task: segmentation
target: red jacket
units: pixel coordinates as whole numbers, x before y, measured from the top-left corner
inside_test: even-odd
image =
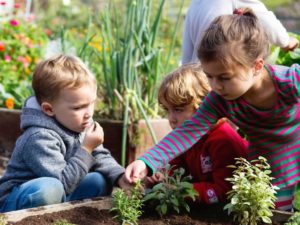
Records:
[[[248,143],[243,139],[240,136],[227,122],[222,122],[218,124],[188,151],[182,155],[172,160],[169,164],[175,167],[182,167],[186,170],[186,175],[190,174],[193,178],[192,182],[195,190],[199,193],[199,200],[207,204],[210,204],[218,202],[224,202],[226,199],[226,194],[231,188],[231,184],[224,179],[232,176],[232,169],[226,167],[229,165],[234,165],[235,161],[234,158],[241,157],[247,158],[247,153]]]

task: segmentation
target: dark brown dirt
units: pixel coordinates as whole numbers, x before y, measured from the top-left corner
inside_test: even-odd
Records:
[[[138,224],[141,225],[233,225],[229,216],[222,210],[223,206],[207,206],[205,207],[193,207],[190,214],[185,214],[181,215],[175,214],[161,218],[157,214],[145,209],[143,216],[139,219]],[[118,223],[112,219],[113,215],[106,210],[102,210],[100,211],[94,208],[88,207],[81,207],[70,210],[62,211],[54,213],[45,214],[41,216],[32,216],[22,220],[16,223],[10,223],[10,225],[53,225],[57,221],[64,219],[70,223],[78,225],[118,225]]]

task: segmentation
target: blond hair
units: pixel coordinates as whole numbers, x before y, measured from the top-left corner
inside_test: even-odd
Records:
[[[192,63],[190,64],[186,64],[180,67],[166,76],[162,82],[159,88],[158,93],[158,100],[161,105],[163,100],[164,100],[173,106],[183,106],[191,104],[194,104],[195,108],[197,108],[202,100],[203,100],[210,90],[206,77],[202,70],[201,65],[197,63]]]
[[[33,74],[32,85],[35,95],[37,99],[40,104],[44,101],[51,101],[55,100],[58,96],[61,90],[65,88],[76,88],[80,87],[84,84],[92,83],[96,84],[95,78],[83,62],[78,58],[74,56],[62,55],[58,55],[45,60],[39,63],[35,69]]]
[[[226,67],[230,67],[233,65],[238,65],[244,68],[248,68],[253,66],[257,58],[262,57],[264,60],[267,56],[269,51],[269,42],[266,34],[259,22],[258,19],[250,8],[238,9],[241,14],[225,15],[217,17],[206,31],[198,49],[198,57],[202,63],[214,61],[218,61]]]

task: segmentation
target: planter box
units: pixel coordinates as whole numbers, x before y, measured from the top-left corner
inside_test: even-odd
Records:
[[[11,155],[16,141],[21,134],[20,125],[20,118],[21,110],[11,110],[0,108],[0,169],[0,175],[2,174],[7,162]],[[135,124],[129,126],[128,130],[127,153],[127,163],[132,161],[135,159],[154,144],[149,131],[144,120],[140,120]],[[107,120],[103,120],[99,119],[101,120],[96,120],[100,123],[104,130],[104,146],[109,149],[118,162],[121,162],[121,152],[122,132],[123,126],[122,121]],[[171,131],[169,124],[167,119],[159,119],[157,120],[151,120],[151,123],[155,132],[157,139],[159,140],[164,137],[167,133]]]
[[[64,219],[74,224],[83,225],[91,224],[95,225],[110,224],[118,224],[112,219],[113,215],[109,213],[109,210],[112,206],[112,200],[109,196],[105,198],[96,198],[88,200],[70,202],[23,210],[14,211],[6,213],[0,215],[4,216],[8,224],[16,223],[21,225],[54,224],[55,221]],[[161,225],[166,224],[173,225],[177,224],[217,225],[233,225],[231,218],[223,210],[223,205],[199,206],[191,209],[191,213],[182,215],[174,214],[161,218],[155,213],[144,212],[142,218],[141,216],[137,224],[141,225],[145,224],[150,225]],[[293,213],[277,211],[273,211],[274,215],[272,219],[274,225],[283,225]]]
[[[0,174],[2,174],[3,170],[6,166],[8,160],[11,155],[13,149],[15,144],[16,139],[20,136],[21,132],[20,127],[20,110],[9,110],[4,108],[0,108]]]

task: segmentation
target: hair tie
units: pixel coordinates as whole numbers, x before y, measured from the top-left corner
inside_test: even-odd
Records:
[[[233,12],[233,14],[236,14],[242,16],[244,14],[244,10],[242,9],[235,9]]]

